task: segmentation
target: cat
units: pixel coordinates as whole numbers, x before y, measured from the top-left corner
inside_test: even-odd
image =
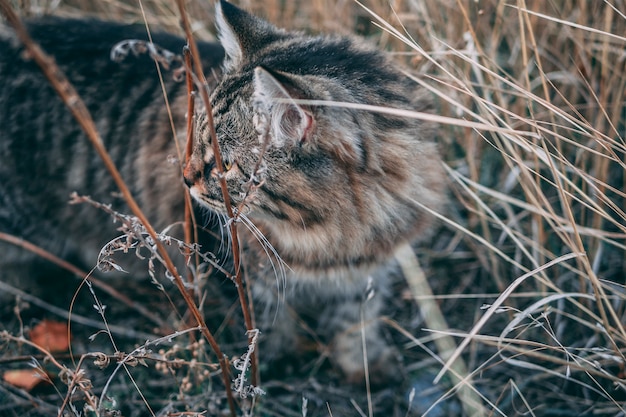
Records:
[[[365,321],[366,358],[374,375],[389,376],[393,353],[381,336],[377,319],[388,292],[388,275],[397,274],[392,255],[399,245],[427,237],[433,221],[415,202],[439,211],[445,202],[445,176],[433,141],[437,128],[431,123],[338,105],[319,106],[296,100],[323,100],[432,112],[429,97],[383,54],[354,39],[283,31],[221,0],[216,7],[221,44],[199,43],[206,73],[225,71],[211,98],[227,183],[234,206],[242,208],[236,218],[248,227],[240,227],[245,267],[263,337],[261,355],[281,352],[298,342],[298,326],[293,313],[314,318],[316,332],[333,348],[330,357],[350,380],[359,381],[364,372],[360,322]],[[10,30],[0,25],[0,168],[0,232],[16,235],[55,254],[91,268],[103,244],[119,234],[107,214],[86,205],[67,205],[73,190],[128,213],[98,156],[34,63],[27,58]],[[145,29],[114,23],[44,17],[28,23],[30,34],[52,55],[88,105],[106,145],[141,206],[158,229],[182,219],[183,179],[197,202],[213,211],[225,213],[211,149],[206,114],[197,113],[194,152],[181,177],[180,167],[167,161],[176,151],[153,61],[141,56],[116,63],[108,58],[113,44],[128,38],[145,39]],[[0,279],[34,292],[32,277],[50,278],[36,255],[0,241]],[[184,85],[165,78],[179,141],[185,136],[186,93]],[[172,35],[154,34],[155,43],[177,52],[185,41]]]
[[[87,270],[93,268],[103,245],[120,233],[108,214],[86,204],[68,205],[72,191],[84,195],[124,213],[129,213],[111,177],[79,126],[34,62],[27,57],[12,30],[0,23],[0,179],[0,231],[28,241]],[[145,54],[115,62],[111,58],[111,50],[118,42],[128,39],[147,40],[146,27],[94,20],[43,17],[29,20],[27,26],[31,36],[52,56],[86,103],[105,145],[140,206],[158,230],[184,219],[183,199],[184,191],[180,163],[167,162],[178,155],[154,61]],[[62,284],[57,271],[51,272],[51,264],[27,251],[0,240],[0,280],[32,294],[45,295],[53,287],[59,287],[57,293],[66,307],[74,290]],[[170,102],[177,137],[185,149],[187,98],[185,82],[174,82],[171,72],[164,71],[163,77]],[[217,43],[201,42],[199,46],[209,81],[215,85],[213,74],[218,72],[224,56],[223,48]],[[153,33],[154,43],[179,54],[187,41],[179,37],[163,33]],[[13,294],[0,290],[0,306],[11,309]],[[145,276],[145,264],[138,267]],[[40,280],[48,281],[38,286]]]
[[[319,105],[319,101],[386,107],[424,112],[433,110],[429,95],[383,54],[354,39],[327,35],[313,36],[280,29],[222,0],[217,3],[216,15],[219,37],[226,53],[222,78],[211,95],[212,113],[223,166],[217,167],[212,142],[208,114],[197,115],[193,154],[183,173],[193,198],[212,211],[227,214],[219,180],[224,176],[240,228],[246,274],[251,286],[260,331],[267,334],[260,355],[297,344],[298,327],[291,311],[316,319],[316,331],[331,345],[331,358],[349,380],[360,381],[365,372],[361,329],[363,321],[369,371],[383,380],[394,372],[394,353],[380,335],[378,317],[388,291],[388,276],[394,273],[393,252],[401,245],[428,237],[434,220],[420,205],[439,212],[445,204],[445,175],[435,144],[436,126],[429,122],[336,104]]]

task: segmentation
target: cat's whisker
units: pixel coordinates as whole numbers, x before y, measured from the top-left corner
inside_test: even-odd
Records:
[[[226,220],[227,220],[224,215],[220,213],[216,213],[216,216],[219,226],[218,228],[220,233],[220,243],[219,252],[222,253],[226,247],[227,252],[228,251],[230,250],[230,244],[225,244],[225,238],[224,229],[228,229],[226,225]],[[228,238],[228,236],[225,237]]]
[[[286,272],[285,267],[288,267],[269,240],[264,235],[245,214],[241,213],[240,215],[242,222],[253,235],[262,247],[270,263],[276,279],[278,296],[281,301],[284,301],[286,284]],[[274,260],[279,264],[277,265]]]
[[[301,223],[304,231],[306,232],[307,228],[306,224],[304,220],[304,219],[301,214],[299,214],[300,220]]]
[[[226,251],[228,255],[229,259],[233,254],[233,248],[231,243],[233,238],[232,236],[232,232],[230,228],[226,226],[226,224],[228,220],[226,215],[225,214],[221,214],[223,221],[224,226],[222,231],[222,235],[226,234],[225,237],[227,244],[228,242]]]
[[[214,212],[218,223],[218,229],[220,234],[219,243],[218,253],[220,254],[222,261],[222,266],[224,266],[230,258],[232,254],[232,238],[230,229],[228,226],[228,220],[227,216],[222,213]]]

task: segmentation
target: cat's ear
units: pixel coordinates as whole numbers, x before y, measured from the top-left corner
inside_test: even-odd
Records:
[[[284,31],[275,27],[269,23],[250,14],[238,8],[224,0],[219,0],[216,5],[216,23],[220,41],[226,52],[226,58],[224,64],[226,71],[239,66],[246,56],[274,41],[284,36]]]
[[[254,72],[254,92],[253,99],[255,127],[257,131],[270,133],[272,145],[278,147],[303,143],[311,136],[314,124],[313,115],[297,103],[295,99],[301,98],[293,79],[284,74],[278,73],[273,74],[258,66]]]

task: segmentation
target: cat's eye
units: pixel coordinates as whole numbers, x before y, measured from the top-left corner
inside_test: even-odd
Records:
[[[233,162],[232,161],[228,159],[224,159],[223,161],[223,165],[224,169],[225,172],[230,171],[230,170],[233,166]]]

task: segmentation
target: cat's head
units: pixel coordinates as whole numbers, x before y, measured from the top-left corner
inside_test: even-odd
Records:
[[[383,54],[352,39],[329,36],[313,36],[282,30],[221,0],[216,11],[220,40],[226,51],[223,78],[211,96],[216,133],[223,162],[222,167],[233,207],[242,206],[250,217],[309,231],[317,226],[352,226],[369,222],[368,218],[392,215],[402,217],[389,194],[401,193],[412,194],[408,189],[429,186],[429,174],[420,175],[418,171],[432,169],[427,166],[414,166],[436,163],[436,154],[428,143],[433,135],[433,126],[419,121],[354,107],[365,105],[417,110],[425,110],[429,105],[415,85]],[[214,210],[225,213],[224,203],[206,115],[199,115],[196,126],[196,140],[193,156],[185,170],[185,178],[195,199]],[[384,219],[382,223],[395,223],[393,219]],[[408,184],[417,178],[419,185]]]

